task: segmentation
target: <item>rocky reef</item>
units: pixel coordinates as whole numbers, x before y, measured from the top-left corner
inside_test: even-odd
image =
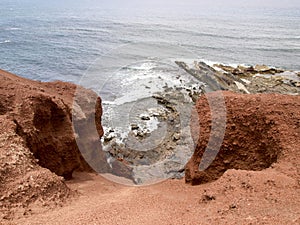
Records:
[[[190,74],[200,80],[206,83],[206,91],[208,92],[220,90],[230,90],[239,93],[244,93],[248,94],[253,93],[276,93],[292,95],[299,95],[300,81],[300,72],[286,70],[273,67],[269,67],[265,65],[245,66],[239,65],[235,67],[219,64],[208,65],[203,62],[199,62],[195,61],[193,65],[189,65],[186,63],[177,61],[176,64]]]
[[[231,67],[219,64],[209,65],[203,62],[195,61],[192,65],[181,61],[175,62],[184,73],[172,78],[181,82],[173,84],[168,84],[166,79],[157,80],[158,83],[167,83],[161,89],[150,96],[144,111],[131,111],[130,117],[137,113],[134,123],[125,125],[131,129],[125,132],[128,138],[118,139],[125,134],[118,131],[117,127],[106,127],[106,132],[104,136],[104,148],[113,162],[120,161],[124,167],[128,168],[129,175],[127,177],[137,184],[141,184],[156,177],[163,178],[180,178],[184,176],[184,167],[194,152],[199,146],[196,140],[201,140],[201,148],[205,149],[209,137],[209,130],[196,131],[195,127],[191,134],[200,133],[202,136],[194,137],[195,143],[189,138],[190,127],[197,125],[200,130],[199,121],[185,122],[191,120],[192,110],[195,104],[199,113],[200,108],[199,103],[203,109],[202,115],[196,113],[197,117],[212,114],[207,109],[208,105],[203,106],[198,98],[202,99],[216,91],[231,91],[237,93],[233,98],[249,101],[256,98],[261,99],[261,107],[248,110],[244,102],[239,106],[233,100],[228,104],[226,99],[216,104],[215,113],[224,111],[223,120],[230,119],[231,113],[239,117],[239,110],[242,116],[244,112],[253,113],[252,117],[259,119],[251,123],[257,123],[251,132],[243,135],[249,135],[249,141],[243,140],[250,145],[246,148],[253,146],[253,162],[248,162],[249,165],[256,160],[257,151],[264,149],[263,144],[260,148],[255,145],[259,142],[256,136],[252,142],[253,135],[262,135],[261,132],[268,127],[264,122],[265,115],[276,111],[276,107],[267,109],[262,106],[268,104],[267,99],[275,106],[277,103],[275,99],[286,99],[280,95],[265,95],[273,93],[288,95],[292,102],[298,99],[290,95],[299,95],[299,73],[292,71],[288,71],[263,65]],[[262,169],[267,167],[277,160],[277,147],[274,145],[274,155],[260,166],[254,165],[250,169]],[[140,145],[135,149],[130,147],[129,138],[135,138]],[[264,137],[270,141],[267,145],[271,146],[277,142],[272,140],[272,135]],[[151,130],[150,121],[156,121],[158,125],[157,129]],[[215,103],[217,98],[224,98],[222,92],[218,92],[218,96],[209,100]],[[187,77],[193,77],[192,85],[184,81]],[[188,182],[195,184],[201,181],[193,182],[193,178],[185,176]],[[222,124],[228,126],[236,121],[227,120]],[[227,164],[222,170],[223,172],[228,168],[236,168]],[[230,112],[230,107],[240,107],[234,112]],[[215,171],[215,177],[221,176],[222,172]],[[226,134],[224,141],[232,142]],[[245,117],[245,121],[239,122],[248,124],[247,120],[252,118]],[[238,154],[232,158],[238,159],[243,157]],[[203,179],[201,182],[209,182],[211,178]],[[152,144],[153,148],[147,148],[147,143]],[[214,146],[217,151],[222,146]],[[187,169],[186,174],[194,174]],[[260,94],[264,95],[242,95],[245,94]],[[236,130],[240,129],[236,123]],[[150,85],[146,90],[151,90]],[[268,154],[273,154],[271,149]],[[166,125],[167,129],[161,129]],[[231,154],[237,154],[233,150]],[[239,138],[237,133],[235,139]],[[277,104],[284,104],[284,101]],[[141,104],[140,100],[137,104]]]

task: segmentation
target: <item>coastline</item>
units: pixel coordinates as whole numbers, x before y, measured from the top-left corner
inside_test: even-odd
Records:
[[[202,79],[208,70],[212,79],[218,83],[221,88],[232,92],[224,92],[228,109],[228,128],[236,130],[224,139],[225,148],[233,151],[228,153],[222,150],[217,162],[223,163],[223,167],[219,165],[220,171],[208,170],[208,175],[219,175],[216,181],[206,180],[207,174],[191,174],[201,159],[200,149],[197,150],[186,168],[190,174],[186,179],[195,179],[195,185],[201,178],[204,184],[197,186],[188,186],[183,179],[168,180],[151,186],[139,187],[129,187],[114,183],[94,174],[77,149],[71,121],[71,112],[75,89],[81,87],[64,82],[53,82],[47,83],[28,80],[1,70],[1,136],[0,160],[1,166],[1,176],[0,217],[3,223],[43,224],[64,223],[80,224],[101,223],[152,224],[156,222],[163,224],[194,224],[200,221],[204,224],[259,222],[263,220],[267,223],[298,223],[300,218],[298,206],[299,201],[300,169],[298,163],[299,153],[299,85],[299,81],[277,75],[281,70],[263,66],[251,67],[228,67],[219,65],[221,72],[203,63],[196,62],[193,68],[182,62],[178,62],[179,66],[188,73]],[[211,119],[204,117],[210,113],[204,98],[195,100],[200,108],[205,123]],[[78,109],[77,119],[82,122],[92,116],[93,112]],[[103,134],[99,127],[97,136],[90,137],[88,146],[92,147]],[[116,165],[123,177],[129,172],[124,161]],[[92,102],[96,102],[97,96],[90,91],[82,89],[86,97]],[[111,172],[110,165],[103,159],[99,171]],[[232,161],[244,161],[249,167],[229,164],[233,156],[239,156]],[[276,153],[275,160],[268,160],[268,156],[273,154],[277,147],[281,150]],[[251,168],[252,162],[262,163],[268,162],[261,167]],[[255,148],[253,156],[243,154],[251,147]],[[95,157],[95,151],[87,152],[85,159]],[[256,74],[273,74],[267,79]],[[267,135],[254,136],[263,132]],[[237,149],[243,149],[240,153],[236,154]],[[207,145],[199,142],[199,147]],[[247,141],[250,146],[243,146]],[[56,154],[48,154],[52,150]],[[99,158],[105,158],[100,153]],[[230,145],[237,141],[235,146]],[[258,155],[262,158],[259,162]],[[249,130],[245,129],[245,123]]]

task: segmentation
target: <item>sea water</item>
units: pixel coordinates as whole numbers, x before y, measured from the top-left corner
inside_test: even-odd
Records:
[[[136,1],[130,0],[126,1],[108,0],[101,1],[91,0],[60,1],[26,0],[13,1],[9,0],[0,0],[0,68],[28,78],[45,81],[58,79],[78,83],[81,77],[94,61],[104,56],[114,49],[121,45],[138,42],[167,43],[180,46],[196,54],[196,59],[229,64],[264,64],[292,70],[300,70],[300,5],[291,0],[281,5],[275,0],[262,3],[258,1],[224,1],[181,1],[176,0],[172,1]],[[289,6],[289,2],[295,3]],[[159,46],[156,51],[160,51]],[[135,60],[139,60],[137,55]]]

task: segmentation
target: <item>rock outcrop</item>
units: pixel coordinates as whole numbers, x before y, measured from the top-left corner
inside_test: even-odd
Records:
[[[205,89],[206,92],[221,90],[228,90],[240,93],[252,94],[253,93],[276,93],[294,95],[299,95],[300,91],[300,84],[299,75],[297,72],[293,71],[284,70],[263,65],[248,66],[243,66],[239,65],[235,67],[220,64],[216,64],[212,67],[202,62],[195,61],[193,66],[190,66],[184,62],[176,61],[175,63],[185,71],[206,84]]]
[[[250,67],[238,65],[235,69],[235,67],[223,65],[221,64],[215,64],[214,66],[218,67],[225,71],[234,75],[249,76],[251,76],[259,73],[260,74],[275,74],[284,72],[284,70],[278,68],[270,67],[269,67],[265,65],[261,65],[249,66]]]
[[[194,154],[186,166],[185,173],[185,179],[187,183],[198,184],[209,182],[218,179],[227,169],[256,170],[262,170],[270,166],[296,179],[299,179],[299,165],[298,160],[300,156],[300,122],[300,96],[294,96],[274,94],[256,94],[246,95],[220,91],[210,93],[201,97],[196,104],[197,118],[194,118],[191,125],[193,133],[198,136],[193,138],[196,140]],[[224,139],[220,148],[212,151],[219,151],[217,155],[207,169],[200,171],[199,166],[201,160],[207,160],[203,157],[210,136],[212,119],[211,113],[207,99],[207,95],[209,95],[211,102],[220,95],[224,96],[226,108],[226,127]],[[212,155],[208,152],[208,156]],[[288,170],[286,166],[290,167]]]
[[[13,213],[12,208],[19,208],[18,213],[24,214],[28,213],[26,207],[36,203],[45,204],[50,201],[56,204],[61,204],[68,195],[72,194],[63,181],[65,179],[71,179],[73,170],[79,170],[92,171],[91,167],[87,164],[78,148],[76,141],[75,135],[72,125],[72,120],[77,120],[79,125],[81,121],[83,121],[96,118],[97,137],[93,137],[99,145],[99,139],[103,134],[101,123],[101,117],[102,113],[101,104],[101,100],[95,93],[72,84],[58,81],[46,83],[25,79],[1,70],[0,71],[0,171],[0,217],[8,217]],[[72,118],[73,100],[76,88],[81,90],[85,94],[81,101],[81,106],[96,101],[96,110],[89,111],[81,110],[81,118],[74,113]],[[86,155],[91,154],[89,151]]]

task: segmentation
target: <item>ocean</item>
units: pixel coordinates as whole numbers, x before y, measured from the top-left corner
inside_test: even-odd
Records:
[[[295,0],[266,0],[262,2],[258,0],[247,1],[243,0],[216,1],[200,0],[159,0],[146,1],[140,0],[63,0],[0,0],[0,68],[27,78],[43,81],[63,80],[73,82],[94,90],[101,96],[103,110],[102,123],[105,133],[101,141],[109,164],[115,175],[119,174],[118,167],[113,166],[123,158],[129,162],[132,170],[132,180],[136,184],[149,184],[172,177],[183,177],[184,167],[193,154],[194,146],[190,125],[195,97],[209,89],[204,81],[200,81],[177,66],[175,60],[183,61],[191,65],[194,60],[206,62],[208,64],[219,63],[231,65],[243,64],[248,65],[264,64],[290,70],[300,71],[300,7]],[[222,116],[218,115],[219,122],[211,124],[213,128],[217,124],[221,133],[212,136],[213,149],[218,149],[225,131],[226,111],[222,101],[215,101],[209,106],[223,112]],[[75,94],[74,109],[76,109],[76,100],[86,96],[78,89]],[[204,160],[204,168],[211,162],[210,158]],[[95,109],[94,104],[90,104],[91,110]]]
[[[264,64],[292,70],[300,70],[300,6],[282,7],[262,3],[257,6],[240,4],[236,5],[221,3],[215,5],[206,1],[166,1],[162,4],[158,1],[105,1],[88,0],[66,1],[18,0],[20,1],[0,0],[0,68],[27,78],[44,81],[61,80],[78,83],[81,77],[95,61],[122,45],[142,42],[161,43],[173,44],[194,53],[196,60],[229,64]],[[154,50],[159,52],[161,48],[153,46]]]

